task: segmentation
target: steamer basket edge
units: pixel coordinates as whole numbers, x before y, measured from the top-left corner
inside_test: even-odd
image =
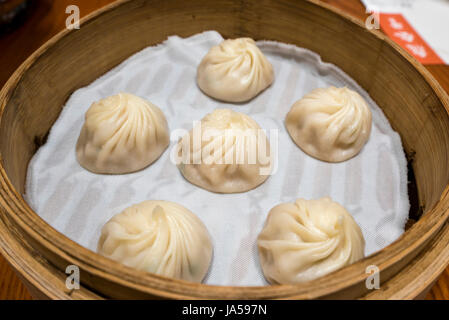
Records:
[[[380,266],[382,280],[386,281],[396,274],[432,240],[448,217],[448,171],[440,166],[447,163],[449,144],[447,131],[437,129],[449,128],[447,110],[449,105],[447,96],[437,83],[422,66],[380,33],[366,31],[359,21],[317,2],[261,1],[249,1],[244,4],[237,1],[223,0],[213,5],[222,10],[205,9],[207,1],[193,1],[190,9],[182,8],[179,1],[169,1],[164,5],[154,1],[120,1],[100,10],[84,19],[80,31],[64,31],[46,44],[28,59],[11,78],[0,94],[1,107],[0,148],[2,162],[1,173],[1,190],[0,241],[3,253],[29,284],[46,297],[97,297],[88,287],[104,295],[119,298],[142,298],[155,297],[178,298],[312,298],[323,297],[348,298],[360,297],[366,293],[364,283],[367,276],[364,272],[366,266],[373,264]],[[414,166],[418,177],[427,177],[418,181],[420,202],[427,214],[396,242],[380,252],[362,261],[323,278],[301,286],[278,286],[251,288],[216,287],[189,283],[137,272],[98,256],[67,239],[46,224],[30,209],[21,196],[23,189],[23,171],[32,153],[44,139],[47,132],[69,94],[76,88],[85,85],[139,49],[162,41],[170,34],[189,35],[206,29],[216,29],[227,37],[248,35],[258,39],[263,37],[297,44],[319,52],[324,59],[340,66],[370,92],[400,133],[406,132],[404,147],[408,154],[416,152]],[[102,56],[104,63],[96,67],[94,72],[86,77],[74,75],[75,79],[49,79],[51,71],[44,72],[43,68],[62,55],[72,58],[68,45],[82,51],[90,35],[109,49],[112,38],[104,33],[108,30],[115,30],[112,22],[132,27],[116,34],[119,40],[130,31],[139,41],[128,40],[126,50],[116,51],[111,47],[114,56]],[[46,97],[52,106],[44,119],[38,115],[18,119],[15,110],[24,111],[40,104],[34,100],[45,101],[38,93],[28,93],[38,84],[32,78],[38,74],[63,87],[58,97]],[[403,115],[412,125],[400,123],[399,116],[384,101],[393,99],[392,94],[380,95],[392,74],[399,67],[399,82],[400,86],[416,92],[416,96],[399,102],[410,102],[407,106],[412,115]],[[181,13],[185,19],[176,25],[164,26],[151,40],[138,35],[136,20],[146,27],[157,25],[159,19]],[[83,292],[71,293],[65,289],[65,267],[71,264],[79,265],[82,271]],[[366,58],[366,65],[352,66],[340,56],[330,53],[328,47],[344,51],[347,37],[362,44],[352,44],[350,49]],[[428,153],[425,143],[433,143],[433,136],[440,144],[433,161],[425,158]],[[291,27],[292,23],[305,32],[295,40],[281,31]],[[260,25],[260,21],[281,15],[284,19],[275,26]],[[94,63],[81,67],[82,58],[74,61],[69,67],[80,72],[88,70]],[[421,128],[421,133],[407,133],[409,126]],[[432,169],[419,167],[426,160],[433,164]],[[365,49],[367,42],[375,49],[368,54]],[[157,21],[142,20],[146,13]],[[32,132],[20,126],[18,120],[23,121]],[[14,141],[23,143],[17,151],[14,147]],[[312,29],[316,42],[309,40]],[[407,80],[408,76],[417,82],[410,84]],[[318,25],[325,20],[327,29]],[[218,23],[226,18],[231,22]],[[22,164],[14,163],[17,157]],[[333,39],[338,34],[341,41]],[[7,127],[10,122],[17,127]],[[235,18],[235,11],[242,14]],[[102,33],[106,39],[98,38]],[[441,178],[433,179],[437,174]],[[45,280],[39,273],[45,274]]]

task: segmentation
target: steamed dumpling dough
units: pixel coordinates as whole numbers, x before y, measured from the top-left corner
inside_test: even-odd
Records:
[[[86,169],[94,173],[115,174],[121,174],[134,172],[143,169],[158,159],[169,144],[169,135],[167,122],[165,116],[159,108],[151,103],[139,97],[130,94],[122,93],[101,100],[92,104],[85,116],[85,122],[78,140],[76,150],[78,162]]]
[[[178,167],[185,178],[193,184],[210,191],[220,193],[236,193],[243,192],[253,189],[263,183],[268,177],[271,172],[272,161],[269,142],[266,136],[257,123],[247,115],[227,109],[218,109],[201,120],[200,124],[196,125],[192,131],[178,142]]]
[[[211,261],[213,248],[209,234],[206,228],[197,216],[179,204],[165,201],[147,201],[130,207],[114,217],[104,225],[98,245],[98,253],[109,258],[122,263],[130,267],[164,276],[196,282],[201,282],[207,273]]]
[[[340,88],[330,87],[325,89],[315,89],[293,105],[286,119],[286,127],[295,143],[306,153],[320,160],[331,162],[339,162],[347,160],[358,154],[369,138],[372,124],[372,114],[365,100],[356,92],[347,88]]]
[[[342,206],[328,198],[324,198],[317,200],[309,200],[299,199],[294,203],[289,203],[278,205],[271,210],[266,221],[265,227],[258,237],[258,244],[260,261],[266,279],[272,283],[281,284],[296,284],[315,279],[337,270],[363,258],[365,243],[361,230],[350,214]]]
[[[250,100],[271,85],[274,79],[274,74],[272,66],[257,46],[254,40],[249,38],[237,38],[223,41],[220,45],[212,47],[208,54],[204,57],[198,68],[197,77],[197,81],[199,86],[204,93],[216,99],[228,102],[242,102]]]

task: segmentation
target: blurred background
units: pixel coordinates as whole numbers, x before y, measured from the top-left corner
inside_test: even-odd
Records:
[[[7,31],[11,28],[16,24],[18,24],[20,20],[23,20],[28,4],[29,6],[29,1],[25,0],[0,0],[0,31]]]
[[[445,90],[449,93],[449,33],[449,0],[324,0],[321,1],[365,22],[376,11],[376,16],[382,31],[421,61],[440,83]],[[66,8],[71,5],[78,5],[82,17],[116,0],[0,0],[0,89],[4,85],[15,70],[37,49],[48,40],[66,27],[66,20],[69,16],[66,12]],[[4,258],[0,254],[0,300],[9,299],[31,299],[31,296]],[[427,299],[449,299],[449,267],[428,295]]]

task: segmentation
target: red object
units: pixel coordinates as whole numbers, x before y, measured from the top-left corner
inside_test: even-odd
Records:
[[[443,60],[438,55],[416,31],[405,18],[402,14],[393,14],[379,13],[380,25],[383,31],[394,41],[406,50],[423,64],[445,64]]]

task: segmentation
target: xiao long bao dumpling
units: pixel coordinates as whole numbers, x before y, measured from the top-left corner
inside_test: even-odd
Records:
[[[341,162],[349,159],[358,154],[368,140],[370,135],[372,123],[372,114],[365,100],[356,92],[345,87],[341,88],[330,87],[325,89],[315,89],[293,105],[286,118],[286,127],[294,142],[306,153],[320,160],[331,162]]]
[[[139,97],[129,94],[121,93],[101,100],[92,104],[85,116],[85,122],[77,143],[76,152],[78,161],[83,167],[92,172],[106,174],[121,174],[135,172],[148,166],[160,157],[169,144],[169,135],[167,121],[162,111],[155,105]]]
[[[258,244],[260,261],[265,276],[268,281],[275,284],[297,284],[318,278],[359,260],[364,257],[365,242],[361,230],[353,218],[342,206],[328,198],[323,198],[318,200],[309,200],[299,199],[294,203],[287,203],[276,206],[270,211],[263,230],[258,237]]]
[[[213,249],[210,237],[206,228],[199,218],[187,209],[176,203],[164,201],[146,201],[137,205],[132,206],[114,217],[104,225],[98,245],[98,253],[112,259],[134,268],[164,276],[195,282],[201,282],[207,273],[211,262]]]
[[[200,123],[193,128],[191,132],[183,137],[178,144],[176,162],[183,176],[191,183],[207,190],[218,193],[236,193],[248,191],[255,188],[264,182],[272,172],[272,160],[269,142],[265,134],[258,124],[247,115],[227,109],[218,109],[202,119]]]
[[[204,57],[198,68],[197,75],[197,82],[201,90],[206,94],[216,99],[228,102],[244,102],[253,98],[272,84],[274,77],[273,68],[271,64],[257,46],[254,40],[249,38],[237,38],[223,41],[220,45],[212,47],[208,54]]]

